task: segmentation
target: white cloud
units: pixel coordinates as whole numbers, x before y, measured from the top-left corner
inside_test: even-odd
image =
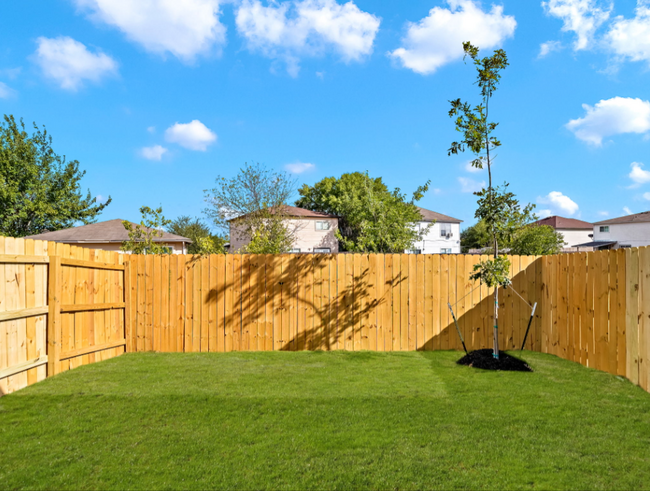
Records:
[[[650,182],[650,171],[644,170],[643,168],[644,164],[636,162],[633,162],[631,165],[632,170],[630,172],[628,176],[634,183],[630,188],[636,188],[643,184]]]
[[[599,216],[603,217],[607,217],[611,214],[607,211],[599,211],[598,214]]]
[[[2,82],[0,82],[0,99],[4,99],[12,97],[16,94],[16,91],[12,89],[8,86]]]
[[[539,217],[541,219],[548,217],[552,215],[552,211],[549,209],[541,209],[536,213]]]
[[[96,202],[100,204],[101,204],[105,203],[108,199],[108,198],[100,194],[98,194],[95,199]]]
[[[465,170],[470,173],[478,173],[483,171],[485,169],[482,169],[472,166],[472,161],[468,161],[465,165]]]
[[[375,37],[380,24],[380,18],[361,10],[351,1],[341,5],[334,0],[307,0],[278,3],[273,1],[266,7],[258,0],[243,0],[236,11],[236,23],[238,32],[245,38],[249,49],[262,52],[267,57],[284,61],[291,76],[296,76],[299,70],[299,60],[301,56],[312,56],[320,54],[327,49],[331,49],[338,53],[345,62],[358,61],[372,52]]]
[[[302,173],[314,170],[316,166],[311,163],[307,163],[295,162],[297,163],[286,164],[285,169],[291,173],[296,174],[302,174]]]
[[[557,191],[551,191],[547,196],[537,198],[537,203],[548,205],[556,212],[572,216],[578,212],[579,208],[578,204],[568,197]]]
[[[594,107],[583,104],[586,113],[585,117],[569,121],[566,126],[570,130],[580,139],[596,146],[601,146],[603,138],[608,136],[625,133],[635,133],[642,134],[650,131],[650,102],[635,98],[614,97],[614,98],[600,101]]]
[[[156,131],[156,127],[154,126],[150,126],[148,127],[147,128],[147,132],[152,133],[150,134],[154,134]]]
[[[168,149],[159,145],[155,145],[150,147],[143,147],[140,151],[141,156],[149,160],[160,161],[165,153],[169,150]]]
[[[184,124],[176,123],[167,129],[165,133],[165,137],[166,141],[178,144],[188,149],[200,151],[206,151],[208,146],[217,140],[217,135],[209,129],[202,123],[198,120],[194,120],[189,123]]]
[[[630,19],[626,19],[621,16],[616,17],[613,21],[610,29],[606,35],[605,40],[610,49],[616,54],[622,58],[634,61],[643,61],[650,62],[650,3],[646,0],[638,0],[634,18]]]
[[[650,192],[647,192],[643,194],[643,198],[649,201],[650,201]]]
[[[548,15],[558,18],[563,21],[563,26],[561,30],[565,32],[574,32],[577,37],[573,46],[575,51],[592,48],[595,32],[602,24],[608,20],[612,7],[611,3],[607,8],[599,8],[597,0],[550,0],[542,3]]]
[[[540,45],[540,50],[538,58],[542,58],[546,56],[552,52],[559,51],[564,47],[560,41],[548,41]]]
[[[634,214],[633,213],[630,208],[626,207],[623,207],[623,211],[628,215]]]
[[[469,0],[447,0],[450,9],[435,7],[430,10],[428,16],[415,23],[408,23],[406,35],[402,40],[402,47],[388,53],[394,59],[398,60],[403,66],[421,74],[432,73],[445,64],[462,59],[464,54],[462,45],[464,41],[469,41],[483,49],[489,49],[501,46],[506,39],[513,36],[517,24],[513,16],[504,15],[502,6],[493,5],[490,12],[482,11],[479,1]]]
[[[128,39],[141,45],[147,51],[162,55],[169,53],[186,62],[192,62],[197,55],[209,53],[215,46],[218,48],[225,43],[226,28],[219,20],[221,0],[74,0],[79,9],[88,13],[92,20],[115,27],[122,31]]]
[[[463,177],[459,177],[458,180],[461,185],[461,192],[466,193],[471,193],[479,191],[486,186],[486,181],[475,181],[475,180]]]
[[[34,60],[41,68],[45,76],[54,80],[64,89],[73,90],[80,88],[85,81],[98,82],[103,78],[117,73],[117,64],[114,59],[100,51],[93,53],[87,49],[85,45],[69,37],[62,37],[53,38],[40,37],[37,39],[38,47],[34,56]]]

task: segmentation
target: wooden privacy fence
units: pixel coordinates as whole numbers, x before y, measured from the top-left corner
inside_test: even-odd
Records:
[[[490,348],[492,343],[494,291],[468,279],[474,265],[487,257],[457,255],[340,255],[130,256],[127,271],[130,286],[130,316],[133,320],[130,341],[135,351],[220,352],[243,350],[416,350],[463,349],[447,304],[452,304],[468,349]],[[531,310],[529,304],[539,303],[525,348],[552,354],[595,368],[624,376],[650,391],[650,248],[543,256],[511,256],[513,287],[499,293],[499,341],[502,349],[520,349]]]
[[[367,350],[380,351],[462,349],[449,307],[451,303],[468,349],[491,348],[492,340],[494,290],[468,279],[473,267],[486,256],[375,254],[303,255],[125,256],[117,253],[44,242],[0,237],[0,396],[65,370],[112,357],[128,351],[208,352],[290,350]],[[622,250],[537,257],[511,256],[513,287],[499,292],[499,342],[503,350],[521,347],[533,302],[538,305],[525,348],[552,354],[625,377],[650,391],[650,248]]]
[[[133,320],[131,345],[138,351],[224,352],[242,350],[371,350],[375,351],[462,349],[447,303],[452,303],[469,350],[489,346],[493,323],[493,291],[468,279],[473,266],[483,258],[469,255],[328,254],[288,255],[131,256],[127,262],[131,293],[130,316]],[[500,297],[501,313],[500,345],[509,350],[521,345],[531,309],[508,288]],[[535,257],[511,257],[514,288],[532,303],[540,300],[541,264]],[[528,347],[539,350],[541,317],[538,313]]]
[[[125,328],[128,322],[125,297],[123,256],[113,252],[92,250],[74,246],[29,240],[0,237],[0,395],[12,392],[62,371],[116,356],[125,350]]]

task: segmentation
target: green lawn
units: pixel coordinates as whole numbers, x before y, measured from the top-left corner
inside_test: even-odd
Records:
[[[546,355],[524,351],[522,356],[534,369],[535,373],[487,372],[455,365],[459,352],[367,353],[274,352],[217,354],[132,354],[73,370],[0,399],[0,489],[436,489],[650,489],[650,395],[627,381]]]

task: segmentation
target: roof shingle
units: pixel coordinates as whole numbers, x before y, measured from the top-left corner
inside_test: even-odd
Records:
[[[26,237],[28,239],[43,240],[68,243],[86,243],[123,242],[129,239],[127,230],[124,227],[121,219],[116,219],[55,231],[43,233]],[[163,232],[162,237],[156,237],[153,242],[178,242],[193,243],[190,239],[177,235],[166,232]]]

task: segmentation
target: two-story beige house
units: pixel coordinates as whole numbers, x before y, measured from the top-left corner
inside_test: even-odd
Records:
[[[338,217],[328,214],[291,206],[286,206],[284,212],[287,216],[286,222],[294,238],[293,248],[289,252],[298,253],[339,253],[339,245],[335,233],[338,226]],[[229,252],[234,253],[240,252],[242,248],[249,243],[250,239],[238,224],[239,218],[229,219],[230,237],[230,245]]]

